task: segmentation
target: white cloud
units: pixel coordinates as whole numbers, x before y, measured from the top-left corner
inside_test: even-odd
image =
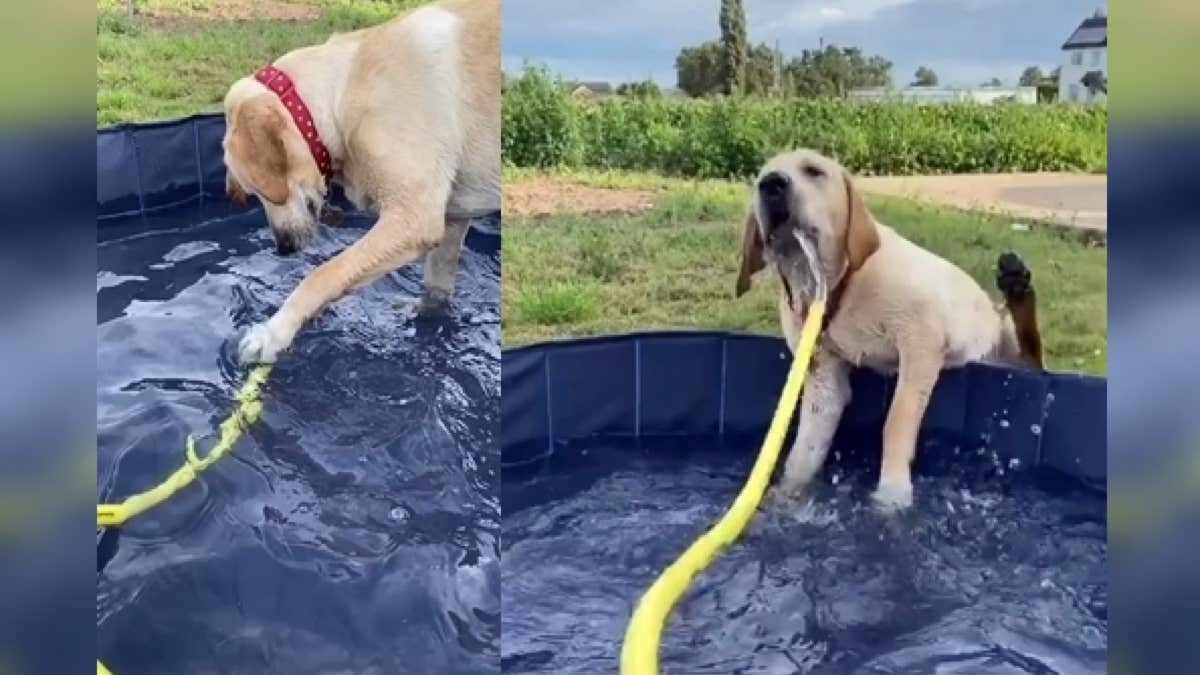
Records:
[[[917,0],[845,0],[835,5],[829,4],[828,0],[804,0],[785,2],[774,0],[747,9],[751,33],[768,37],[776,37],[786,34],[809,33],[827,26],[843,23],[869,20],[881,11],[913,3]]]

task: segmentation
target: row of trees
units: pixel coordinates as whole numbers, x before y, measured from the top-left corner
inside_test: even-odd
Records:
[[[844,96],[845,92],[854,88],[891,85],[890,63],[878,56],[864,58],[860,49],[828,46],[822,51],[804,51],[802,55],[781,65],[777,52],[763,45],[751,48],[742,90],[746,95],[759,96],[771,95],[816,97],[829,96]],[[722,81],[720,43],[713,41],[682,49],[676,63],[679,89],[694,98],[727,92],[727,82]],[[1060,67],[1046,74],[1038,66],[1030,66],[1023,71],[1018,80],[1020,86],[1037,86],[1039,101],[1053,101],[1058,95]],[[638,97],[661,97],[661,89],[653,80],[620,84],[615,90],[618,95]],[[937,86],[939,77],[931,68],[919,67],[913,81],[913,86]],[[1107,94],[1107,80],[1088,72],[1083,81],[1084,85]],[[1001,79],[993,77],[981,86],[1003,86]],[[776,74],[781,72],[781,85],[776,83]]]
[[[853,88],[886,87],[893,85],[892,63],[881,56],[864,54],[860,48],[830,45],[814,50],[804,49],[800,56],[785,60],[780,51],[765,44],[751,45],[747,39],[745,14],[742,0],[722,0],[719,15],[720,39],[681,49],[675,64],[678,88],[693,98],[717,94],[762,96],[843,97]],[[1019,76],[1020,85],[1039,87],[1039,100],[1053,100],[1057,95],[1059,69],[1047,74],[1031,65]],[[912,82],[913,86],[937,86],[939,76],[930,68],[922,66],[916,70]],[[642,83],[635,85],[622,85],[625,93],[636,95],[657,95],[657,88]],[[1086,85],[1106,92],[1107,82],[1098,81]],[[999,87],[1002,83],[998,77],[982,84]]]
[[[691,96],[718,94],[826,96],[831,95],[842,96],[851,88],[888,85],[891,81],[891,62],[878,56],[866,56],[858,48],[839,48],[832,45],[821,50],[805,50],[800,56],[785,62],[781,53],[765,44],[750,45],[747,35],[745,14],[742,0],[722,0],[719,13],[720,40],[682,49],[676,60],[678,87]]]
[[[763,44],[750,47],[746,53],[746,62],[739,68],[730,69],[729,52],[719,41],[710,41],[697,46],[683,48],[675,61],[679,89],[694,97],[731,93],[761,96],[844,96],[850,89],[890,85],[892,63],[878,55],[867,56],[857,47],[844,48],[831,45],[819,50],[805,50],[798,56],[786,61],[777,50]]]

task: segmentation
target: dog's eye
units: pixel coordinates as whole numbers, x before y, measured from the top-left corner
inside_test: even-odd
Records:
[[[820,178],[825,176],[825,172],[821,168],[811,164],[806,164],[801,168],[806,176],[812,178]]]

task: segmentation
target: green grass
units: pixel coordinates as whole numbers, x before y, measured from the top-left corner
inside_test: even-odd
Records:
[[[208,4],[194,0],[137,0],[139,12],[168,12],[170,21],[154,20],[142,14],[130,21],[125,13],[123,0],[97,0],[97,125],[104,126],[121,122],[144,121],[184,116],[198,112],[217,111],[230,84],[267,62],[295,48],[323,42],[334,32],[344,32],[380,23],[428,0],[307,0],[291,4],[320,5],[320,17],[311,21],[295,21],[256,19],[240,21],[211,17],[204,11]]]
[[[502,247],[504,270],[502,297],[503,341],[509,346],[550,338],[620,332],[638,329],[699,328],[739,330],[779,334],[776,311],[777,282],[764,273],[745,297],[734,299],[741,221],[748,189],[740,183],[676,179],[644,174],[576,171],[569,178],[589,185],[660,190],[654,209],[636,216],[564,216],[506,219]],[[1106,249],[1081,244],[1077,237],[1051,226],[1034,226],[1029,232],[1013,231],[1006,217],[949,210],[902,199],[872,196],[867,199],[876,218],[923,246],[960,265],[988,289],[993,289],[996,256],[1007,249],[1019,252],[1033,271],[1039,294],[1041,327],[1049,367],[1102,374],[1106,372]],[[507,169],[506,182],[532,177],[533,171]]]

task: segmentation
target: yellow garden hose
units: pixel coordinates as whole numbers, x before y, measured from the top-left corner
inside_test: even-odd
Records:
[[[233,447],[245,428],[257,420],[262,408],[259,398],[260,389],[271,369],[271,365],[261,365],[252,370],[236,398],[238,405],[234,412],[220,425],[220,437],[211,451],[203,459],[196,454],[194,438],[188,437],[184,464],[155,487],[126,498],[122,503],[97,505],[97,525],[102,527],[117,526],[164,501],[194,481],[198,474],[217,461]]]
[[[194,481],[198,475],[231,450],[247,427],[258,419],[263,407],[259,399],[261,388],[271,370],[271,365],[260,365],[251,371],[236,397],[237,408],[220,426],[220,436],[214,447],[203,457],[198,456],[193,438],[188,436],[184,463],[174,472],[153,488],[131,496],[119,503],[97,505],[97,525],[101,527],[115,527],[161,503]],[[113,675],[104,665],[97,660],[97,675]]]
[[[621,653],[620,669],[621,675],[657,675],[659,642],[669,612],[688,587],[693,578],[707,567],[723,548],[740,536],[758,508],[777,460],[810,363],[825,311],[824,302],[819,299],[810,306],[781,396],[759,455],[744,486],[724,516],[709,530],[698,539],[671,565],[662,573],[642,597],[628,624]]]

